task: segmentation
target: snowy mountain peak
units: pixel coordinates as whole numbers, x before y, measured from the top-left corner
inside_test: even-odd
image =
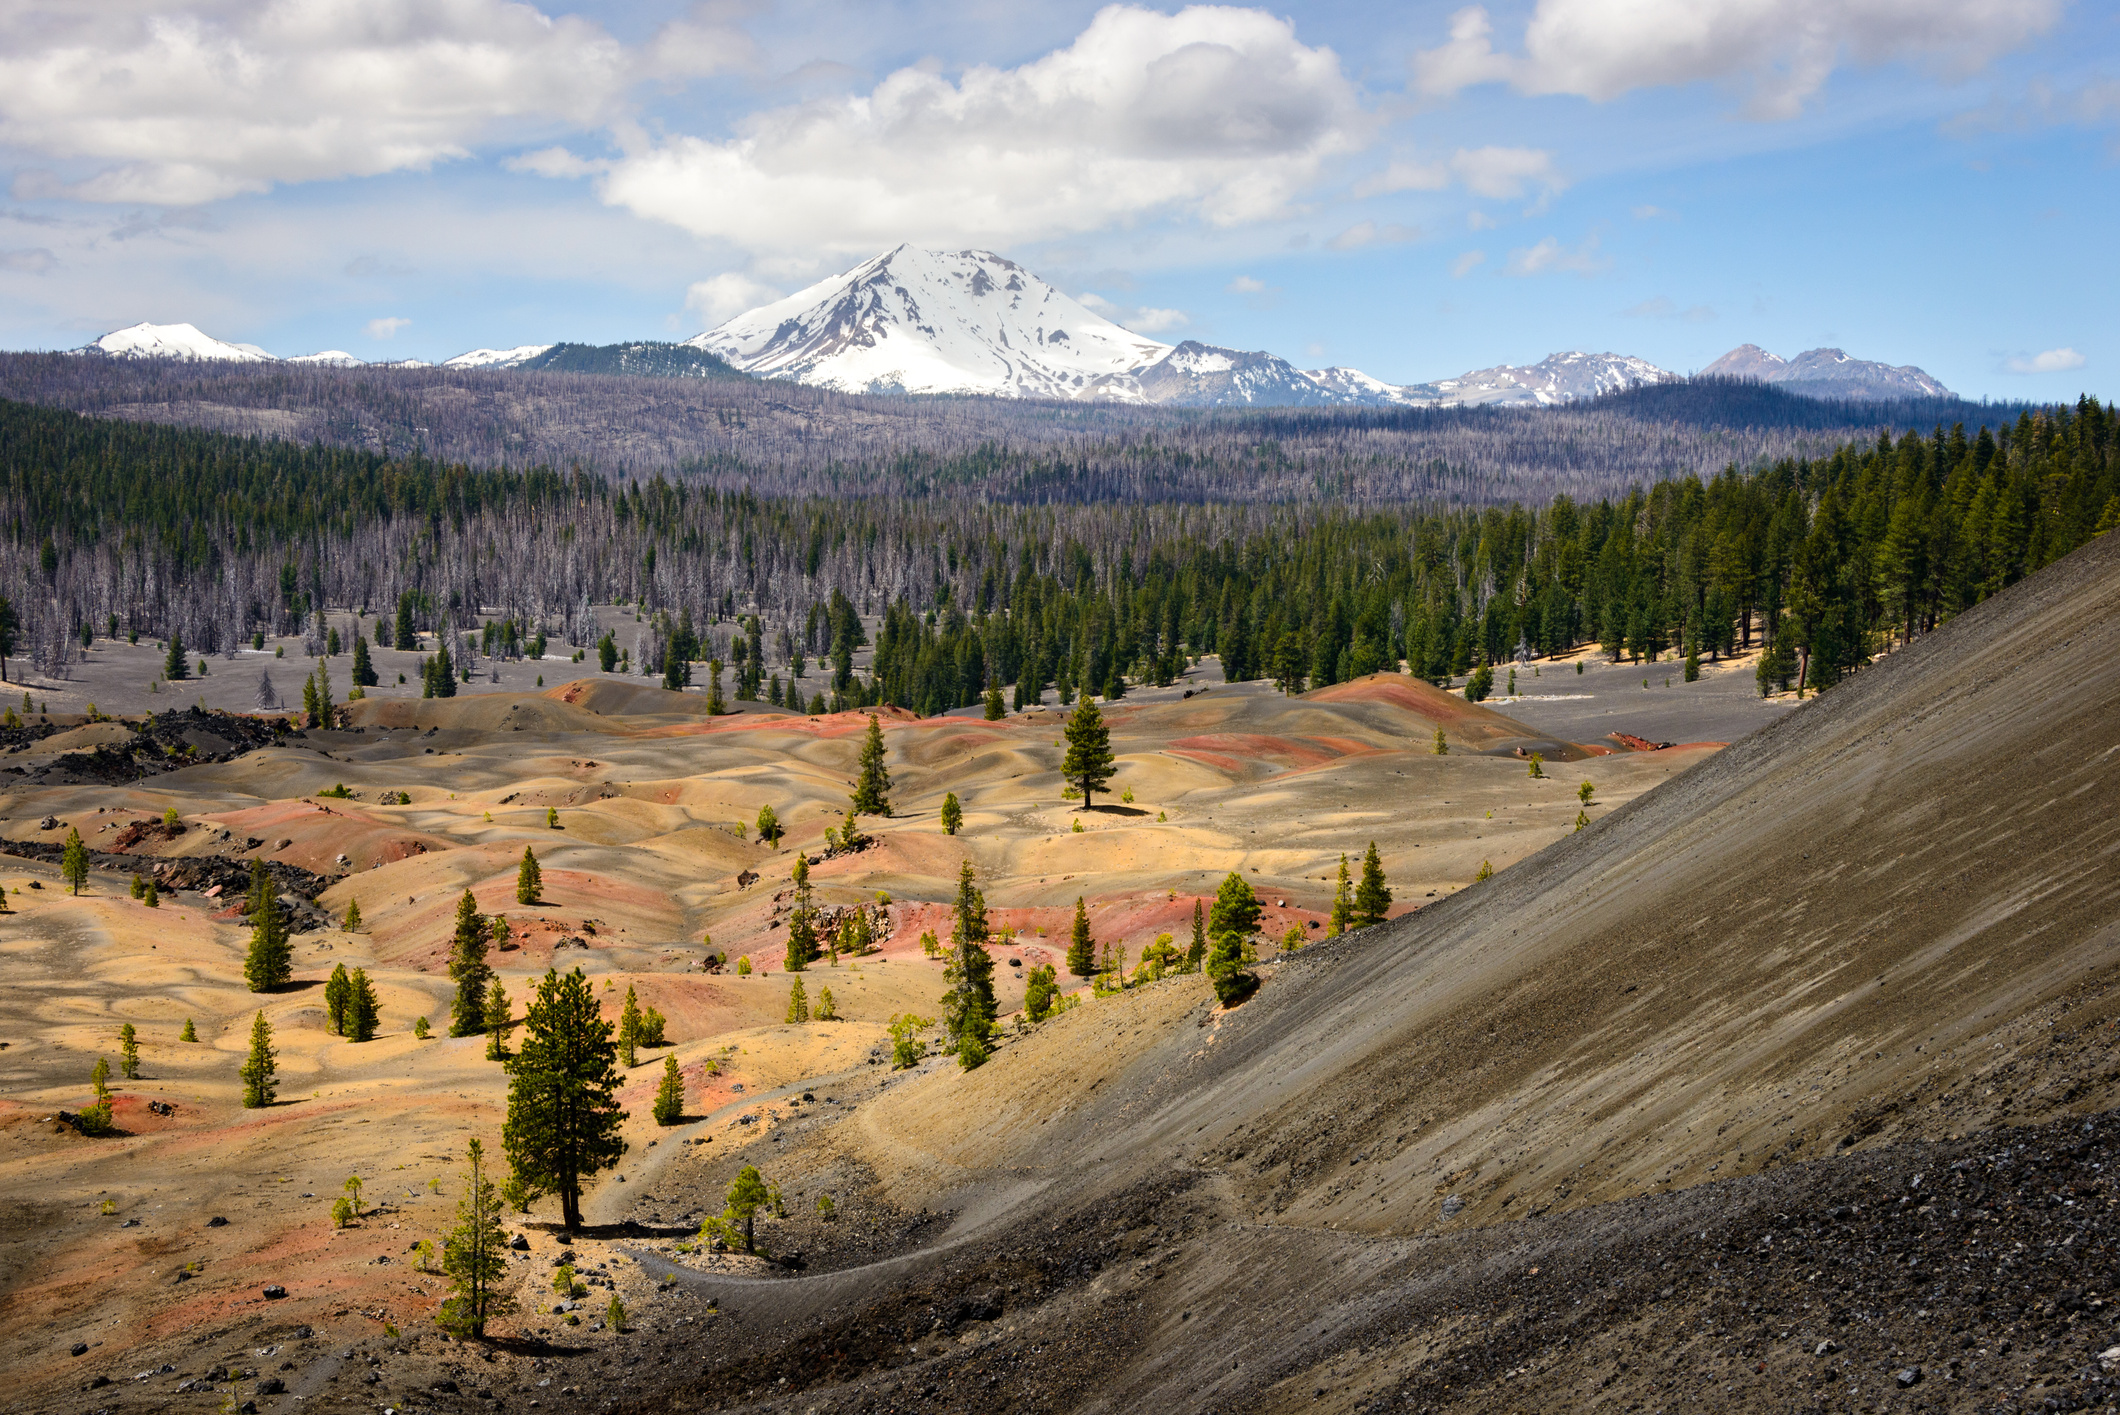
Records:
[[[1793,391],[1818,396],[1846,398],[1949,397],[1950,391],[1922,369],[1912,366],[1891,366],[1878,362],[1856,359],[1837,348],[1816,348],[1785,360],[1749,343],[1725,354],[1702,371],[1702,376],[1744,378],[1790,386]]]
[[[364,367],[368,362],[341,350],[326,350],[313,353],[288,357],[285,362],[293,364],[303,364],[333,367]]]
[[[274,361],[274,356],[254,345],[228,343],[206,335],[190,323],[160,324],[142,323],[108,333],[75,351],[79,353],[131,358],[165,358],[195,360]]]
[[[792,295],[738,316],[688,341],[748,373],[855,392],[960,393],[1057,398],[1138,398],[1130,375],[1163,358],[1171,348],[1103,318],[1012,261],[986,251],[939,252],[903,245]]]

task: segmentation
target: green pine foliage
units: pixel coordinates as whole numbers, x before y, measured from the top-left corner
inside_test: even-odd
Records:
[[[196,1043],[198,1039],[193,1019],[187,1017],[180,1034],[179,1042],[190,1043]]]
[[[1345,933],[1353,924],[1354,912],[1354,902],[1347,856],[1343,852],[1339,859],[1336,886],[1327,933],[1327,937],[1337,937]]]
[[[88,853],[77,828],[71,828],[64,844],[62,854],[61,872],[71,894],[78,896],[85,886],[89,871]]]
[[[618,1041],[620,1064],[628,1070],[638,1065],[637,1054],[641,1029],[641,1015],[634,986],[629,983],[623,1002],[618,1027]]]
[[[474,894],[467,888],[459,899],[448,966],[449,974],[456,987],[451,1013],[450,1035],[457,1038],[485,1032],[484,1003],[492,972],[487,962],[490,934],[485,918],[480,914]]]
[[[1227,934],[1247,938],[1256,933],[1262,908],[1254,892],[1239,872],[1231,871],[1218,888],[1217,896],[1207,921],[1207,933],[1212,940]]]
[[[507,1290],[508,1240],[501,1221],[505,1209],[501,1195],[491,1177],[481,1142],[474,1137],[469,1143],[463,1193],[458,1206],[458,1222],[445,1238],[441,1268],[450,1279],[451,1293],[435,1316],[438,1325],[453,1336],[482,1341],[488,1322],[513,1310],[514,1300]]]
[[[352,1042],[363,1043],[371,1040],[377,1035],[380,1025],[380,1005],[376,989],[363,968],[356,968],[350,973],[346,1017],[346,1035]]]
[[[273,884],[262,860],[253,858],[250,895],[252,932],[244,966],[244,975],[251,991],[260,992],[283,986],[291,981],[293,964],[291,936]]]
[[[140,1059],[136,1029],[133,1023],[128,1022],[122,1025],[120,1032],[120,1073],[126,1080],[138,1080]]]
[[[967,1071],[983,1063],[987,1057],[987,1040],[997,1012],[993,981],[993,961],[986,947],[989,931],[985,900],[977,886],[973,865],[968,859],[961,864],[957,894],[953,903],[953,926],[944,978],[949,987],[943,998],[943,1023],[953,1049]]]
[[[270,1106],[276,1098],[276,1051],[273,1046],[273,1031],[262,1010],[255,1015],[248,1056],[239,1074],[242,1084],[242,1104],[247,1108],[262,1108]]]
[[[1066,751],[1061,770],[1062,777],[1082,792],[1085,810],[1092,808],[1093,793],[1104,788],[1113,774],[1115,759],[1110,749],[1109,731],[1095,702],[1085,696],[1070,715],[1065,727]]]
[[[1026,976],[1024,1011],[1027,1020],[1034,1024],[1042,1021],[1053,1013],[1055,1003],[1061,994],[1054,965],[1046,964],[1029,970]]]
[[[518,1057],[512,1067],[504,1142],[511,1168],[527,1194],[554,1193],[561,1199],[563,1224],[570,1233],[581,1226],[580,1195],[584,1179],[616,1165],[625,1147],[619,1131],[625,1116],[616,1099],[620,1083],[612,1024],[604,1020],[591,986],[578,967],[565,976],[548,969],[527,1012]]]
[[[809,865],[805,853],[799,851],[793,867],[794,908],[788,921],[788,937],[784,965],[788,972],[800,972],[818,957],[820,952],[809,880]]]
[[[946,835],[955,836],[961,827],[963,816],[961,805],[955,792],[948,792],[940,809],[940,823]]]
[[[756,819],[756,829],[759,840],[770,848],[776,846],[784,832],[776,813],[771,805],[767,804],[761,807]]]
[[[853,796],[852,813],[890,817],[892,810],[888,794],[891,786],[891,779],[885,763],[885,750],[879,719],[871,712],[868,719],[860,760],[859,775]]]
[[[541,869],[531,847],[526,846],[518,871],[518,878],[516,886],[516,896],[519,903],[527,906],[540,904],[542,890]]]
[[[490,983],[483,1009],[483,1017],[488,1043],[485,1055],[487,1060],[504,1061],[510,1059],[505,1044],[506,1031],[511,1023],[511,1001],[499,977],[495,975]]]
[[[349,972],[344,963],[336,965],[325,985],[324,1000],[328,1026],[333,1035],[346,1036],[350,1001],[352,992]]]
[[[1352,925],[1357,928],[1367,927],[1385,921],[1392,900],[1375,842],[1371,840],[1363,858],[1360,881],[1354,895]]]
[[[806,1023],[810,1017],[809,1005],[801,976],[797,975],[793,978],[784,1021],[790,1025]]]
[[[677,1125],[682,1120],[685,1095],[682,1074],[673,1052],[666,1057],[662,1078],[653,1104],[652,1115],[658,1125],[667,1126]]]
[[[1077,977],[1089,977],[1097,971],[1095,941],[1092,935],[1084,898],[1077,896],[1070,941],[1065,960],[1070,973]]]

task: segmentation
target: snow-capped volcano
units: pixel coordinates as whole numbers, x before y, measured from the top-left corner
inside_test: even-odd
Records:
[[[744,313],[688,341],[751,374],[856,392],[975,393],[1014,397],[1139,399],[1130,376],[1164,358],[1171,346],[1133,333],[1093,312],[1012,261],[984,251],[935,252],[904,245],[771,304]]]
[[[165,358],[195,360],[275,361],[275,356],[254,345],[228,343],[207,335],[188,322],[160,325],[145,322],[108,333],[75,351],[79,353],[131,358]]]

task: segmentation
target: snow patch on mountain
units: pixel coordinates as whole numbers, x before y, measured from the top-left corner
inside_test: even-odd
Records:
[[[539,356],[556,346],[549,344],[526,345],[503,349],[482,348],[472,350],[444,360],[440,367],[461,369],[482,368],[513,368]],[[417,364],[422,368],[429,365]]]
[[[1171,347],[1125,329],[1085,307],[1013,262],[986,251],[937,252],[904,245],[787,297],[737,316],[687,342],[755,375],[856,392],[927,394],[982,394],[1012,397],[1138,399],[1141,395],[1133,376],[1168,355]]]
[[[303,364],[334,367],[365,367],[367,362],[344,351],[336,350],[327,350],[314,353],[290,357],[283,361],[294,364]]]
[[[1245,406],[1316,406],[1345,401],[1278,357],[1264,352],[1245,352],[1184,341],[1162,359],[1133,376],[1141,396],[1158,404],[1198,407]]]
[[[162,324],[142,323],[108,333],[74,351],[81,354],[98,354],[111,357],[241,361],[275,361],[275,356],[254,345],[229,343],[207,335],[189,323]]]
[[[1530,366],[1502,365],[1428,383],[1405,386],[1406,401],[1428,406],[1485,405],[1551,406],[1675,377],[1668,372],[1636,356],[1569,351],[1553,354]]]
[[[1410,405],[1419,400],[1404,387],[1387,383],[1356,369],[1336,366],[1329,368],[1304,371],[1304,376],[1340,402],[1353,405],[1384,406]]]

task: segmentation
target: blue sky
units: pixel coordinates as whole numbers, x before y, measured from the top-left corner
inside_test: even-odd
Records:
[[[1248,8],[748,0],[536,7],[499,0],[207,0],[110,6],[31,0],[0,17],[0,347],[64,348],[135,321],[184,322],[285,355],[339,347],[366,358],[442,358],[476,345],[682,337],[899,242],[998,249],[1134,327],[1414,381],[1574,348],[1632,353],[1683,373],[1749,341],[1786,356],[1820,345],[1925,369],[1968,396],[2058,398],[2109,393],[2120,293],[2111,274],[2120,136],[2120,10],[2068,0],[1585,0]]]

